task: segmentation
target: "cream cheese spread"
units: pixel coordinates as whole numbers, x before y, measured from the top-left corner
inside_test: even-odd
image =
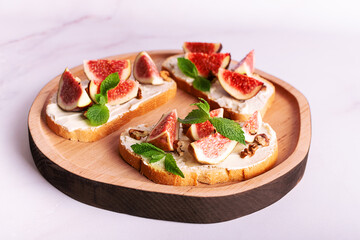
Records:
[[[247,100],[238,100],[229,95],[223,88],[217,80],[212,86],[209,93],[207,94],[209,99],[216,101],[221,107],[231,109],[235,112],[242,114],[251,114],[256,111],[260,111],[266,104],[274,92],[275,90],[273,85],[266,81],[258,75],[254,74],[252,77],[260,81],[264,82],[265,89],[264,87],[259,93],[253,97]],[[163,64],[164,67],[172,71],[172,72],[177,78],[184,79],[187,83],[192,84],[193,78],[188,77],[181,72],[177,65],[177,58],[182,57],[181,55],[177,55],[170,58]],[[231,70],[233,66],[230,65],[229,67]]]
[[[230,170],[242,169],[256,165],[266,160],[269,156],[273,154],[276,148],[277,142],[276,134],[274,130],[267,123],[263,123],[261,127],[258,132],[258,134],[264,133],[268,136],[269,140],[269,146],[264,147],[260,146],[256,151],[254,155],[250,157],[241,158],[240,153],[246,146],[239,143],[237,145],[231,154],[222,162],[216,165],[204,165],[197,162],[195,158],[187,150],[188,146],[191,142],[182,132],[181,127],[180,130],[179,139],[184,142],[184,147],[185,151],[183,156],[179,156],[175,153],[172,153],[176,161],[179,168],[183,170],[187,169],[196,171],[200,169],[223,168]],[[130,137],[127,129],[125,133],[120,135],[120,139],[123,145],[130,151],[132,152],[131,145],[142,142],[145,140],[136,140]],[[133,129],[151,131],[151,128],[144,125],[139,125]],[[164,168],[164,161],[159,161],[151,165],[155,167]],[[149,163],[148,159],[142,157],[143,162],[148,165]]]
[[[46,108],[46,113],[56,124],[60,125],[70,132],[79,129],[94,129],[98,127],[91,126],[88,120],[83,116],[83,112],[70,112],[64,111],[58,107],[56,98],[57,94],[55,93],[51,98],[49,103]],[[169,82],[165,81],[162,85],[149,85],[141,84],[140,87],[142,95],[141,99],[134,98],[127,102],[122,104],[113,106],[107,105],[110,111],[110,116],[108,121],[111,121],[127,112],[132,111],[138,108],[140,104],[170,89],[174,85],[173,81]],[[87,80],[82,82],[82,85],[87,86],[88,82]]]

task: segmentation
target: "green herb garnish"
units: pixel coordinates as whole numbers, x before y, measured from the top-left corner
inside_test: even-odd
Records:
[[[104,105],[99,104],[95,104],[90,107],[89,108],[86,112],[85,115],[89,120],[91,125],[94,126],[98,126],[103,124],[107,122],[109,118],[109,109]]]
[[[183,173],[179,168],[176,163],[175,159],[173,157],[170,153],[167,153],[165,157],[165,169],[169,172],[174,174],[177,175],[182,176],[180,177],[184,178],[184,174]]]
[[[178,66],[179,68],[185,75],[194,79],[193,83],[192,83],[194,88],[201,91],[206,92],[210,91],[211,84],[209,80],[203,77],[199,76],[198,71],[195,65],[190,60],[183,58],[178,58]]]
[[[178,118],[178,122],[185,124],[193,124],[200,123],[204,122],[208,120],[213,125],[217,132],[218,132],[225,137],[231,139],[229,140],[234,140],[244,145],[245,145],[245,140],[244,133],[240,125],[234,121],[226,118],[210,117],[210,106],[204,99],[200,98],[201,102],[196,103],[192,104],[199,108],[193,110],[183,119]]]
[[[164,163],[166,171],[184,178],[184,175],[177,165],[175,160],[171,154],[170,153],[166,153],[162,150],[149,143],[139,143],[131,145],[132,150],[137,154],[141,155],[149,159],[149,163],[154,163],[159,161],[165,158]]]
[[[85,115],[89,120],[91,125],[94,126],[98,126],[103,124],[107,122],[109,118],[110,115],[108,107],[105,105],[108,101],[107,95],[108,91],[116,87],[119,83],[120,81],[119,76],[120,75],[116,72],[107,76],[105,80],[101,82],[100,89],[100,93],[95,95],[95,99],[97,103],[88,108],[88,109],[85,114]]]

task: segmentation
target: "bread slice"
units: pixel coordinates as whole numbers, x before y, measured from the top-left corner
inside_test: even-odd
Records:
[[[240,158],[240,152],[247,147],[238,143],[234,150],[224,161],[217,165],[204,165],[197,162],[187,149],[191,141],[183,134],[181,128],[179,138],[185,146],[181,149],[185,149],[184,155],[180,156],[176,153],[172,153],[176,161],[178,166],[184,174],[185,178],[169,173],[165,169],[163,160],[150,164],[146,158],[134,153],[130,146],[134,144],[144,142],[145,138],[138,140],[130,137],[128,129],[121,133],[119,144],[119,152],[123,159],[142,174],[155,183],[180,186],[194,186],[199,183],[212,184],[247,180],[260,174],[268,170],[274,166],[278,155],[278,147],[276,134],[269,124],[264,123],[257,134],[265,133],[269,139],[269,146],[259,146],[254,155],[250,157]],[[144,125],[140,125],[132,129],[149,131],[152,129]]]
[[[162,65],[162,69],[168,71],[171,77],[176,81],[179,88],[194,96],[203,98],[208,101],[212,109],[223,107],[224,109],[224,117],[229,118],[234,120],[245,121],[256,111],[259,111],[263,117],[273,102],[275,97],[275,88],[272,83],[255,74],[252,76],[260,81],[264,82],[264,87],[259,92],[259,93],[252,98],[247,100],[238,100],[229,95],[222,87],[218,81],[214,82],[209,93],[202,92],[196,89],[192,85],[193,79],[183,74],[177,65],[177,58],[185,56],[183,55],[177,55],[167,58]]]
[[[92,142],[100,139],[119,129],[119,127],[131,120],[131,119],[144,114],[164,104],[175,97],[177,88],[175,81],[168,79],[161,85],[140,85],[142,99],[134,98],[127,102],[116,106],[108,106],[110,113],[110,117],[107,123],[95,127],[90,125],[88,120],[83,116],[83,112],[67,112],[60,109],[57,104],[56,99],[57,92],[53,93],[47,102],[45,107],[46,111],[46,121],[50,129],[58,135],[67,139],[85,142]],[[86,86],[89,83],[85,80],[82,84]]]

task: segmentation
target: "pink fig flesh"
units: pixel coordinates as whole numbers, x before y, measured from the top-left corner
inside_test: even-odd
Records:
[[[222,44],[220,43],[214,43],[196,42],[184,42],[183,47],[183,49],[185,53],[190,52],[210,53],[216,53],[220,52],[222,48]]]
[[[204,164],[217,164],[221,162],[226,159],[236,146],[237,142],[229,139],[225,137],[218,133],[214,133],[209,135],[194,142],[190,144],[190,151],[198,162]]]
[[[193,52],[185,54],[185,58],[189,59],[192,63],[193,62],[197,69],[200,76],[205,77],[203,78],[208,78],[212,76],[217,76],[219,69],[223,68],[227,68],[230,62],[231,58],[230,54],[228,53],[213,53],[209,54],[203,53],[191,53]]]
[[[155,64],[149,55],[144,51],[138,54],[134,62],[133,68],[133,72],[135,79],[142,83],[149,84],[158,85],[163,83],[163,79],[160,77],[159,72]]]
[[[245,100],[251,98],[257,94],[261,89],[264,83],[254,78],[241,74],[234,72],[229,71],[224,69],[220,69],[219,71],[218,78],[220,83],[226,92],[228,93],[235,98],[241,100]]]

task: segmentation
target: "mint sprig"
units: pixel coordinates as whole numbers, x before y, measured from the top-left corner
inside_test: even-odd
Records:
[[[190,60],[183,58],[178,58],[178,66],[179,68],[185,75],[194,79],[193,83],[192,83],[194,88],[201,91],[206,92],[210,91],[211,84],[209,80],[203,77],[199,76],[198,71],[194,63],[193,64]]]
[[[166,171],[184,178],[184,174],[183,173],[177,165],[175,160],[172,155],[173,154],[167,153],[166,153],[161,149],[149,143],[139,143],[131,145],[132,150],[137,154],[141,155],[149,159],[149,163],[154,163],[159,161],[165,158],[164,162],[165,168]]]
[[[193,110],[183,119],[178,118],[178,121],[181,123],[186,124],[201,123],[207,121],[210,117],[210,112],[209,114],[210,108],[209,104],[204,100],[205,99],[199,98],[201,101],[197,103],[191,104],[196,106],[199,108]]]
[[[199,98],[200,102],[192,104],[199,108],[193,110],[183,119],[178,118],[178,122],[185,124],[194,124],[201,123],[206,121],[210,121],[210,122],[219,133],[225,137],[238,142],[244,145],[246,144],[245,141],[244,133],[240,125],[234,121],[226,118],[210,117],[210,107],[206,100]]]
[[[109,75],[101,82],[100,89],[100,93],[95,95],[95,99],[97,103],[88,108],[89,109],[85,112],[85,116],[89,119],[90,123],[90,125],[94,126],[98,126],[103,124],[107,122],[110,116],[109,110],[107,106],[105,105],[108,101],[108,99],[107,95],[108,91],[116,87],[119,83],[120,81],[119,76],[120,75],[116,72]]]

